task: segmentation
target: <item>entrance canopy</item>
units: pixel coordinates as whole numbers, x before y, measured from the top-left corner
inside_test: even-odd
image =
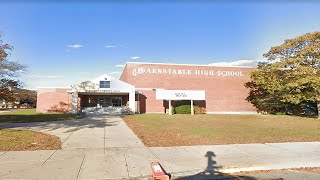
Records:
[[[119,107],[123,107],[121,106],[128,107],[134,114],[135,110],[135,86],[122,81],[105,74],[91,81],[85,81],[77,85],[75,85],[70,93],[72,93],[72,109],[75,114],[78,110],[78,99],[80,98],[80,106],[96,106],[97,108],[104,107],[114,106]]]
[[[127,95],[131,92],[125,92],[113,91],[97,90],[84,90],[86,91],[81,91],[77,93],[80,95]]]
[[[201,90],[171,90],[157,89],[156,92],[156,99],[159,100],[205,100],[205,91]]]

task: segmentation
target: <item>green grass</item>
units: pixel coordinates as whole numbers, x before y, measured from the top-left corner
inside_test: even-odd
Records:
[[[175,115],[171,116],[163,114],[143,114],[141,115],[132,115],[123,117],[125,121],[142,140],[147,146],[168,146],[191,145],[229,144],[258,143],[287,142],[312,141],[320,141],[320,119],[282,115],[208,115]]]
[[[196,135],[211,136],[218,136],[220,134],[219,131],[206,128],[196,128],[191,131],[192,133],[192,134]]]
[[[14,110],[7,112],[1,113],[0,115],[36,115],[37,113],[36,114],[36,109],[16,109],[18,110]]]
[[[72,114],[44,114],[36,113],[36,110],[34,109],[18,109],[16,110],[11,110],[10,112],[6,112],[0,113],[0,123],[17,123],[34,122],[53,121],[64,120],[68,120],[77,119],[81,118],[81,116]]]

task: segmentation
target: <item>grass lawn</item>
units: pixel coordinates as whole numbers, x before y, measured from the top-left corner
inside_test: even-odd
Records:
[[[0,129],[0,151],[10,151],[31,150],[51,150],[60,149],[61,147],[61,142],[59,138],[55,136],[43,133],[26,130],[3,129],[2,129]]]
[[[15,110],[11,110],[8,112],[1,112],[0,115],[0,123],[15,123],[34,122],[52,121],[63,120],[69,120],[81,118],[82,117],[78,115],[68,114],[38,114],[35,109],[17,109]]]
[[[162,146],[177,146],[200,145],[227,144],[263,143],[288,142],[301,142],[320,141],[320,120],[318,119],[292,116],[278,115],[193,115],[175,115],[171,116],[163,114],[143,114],[141,115],[130,115],[123,118],[128,125],[143,142],[147,146],[151,147]]]

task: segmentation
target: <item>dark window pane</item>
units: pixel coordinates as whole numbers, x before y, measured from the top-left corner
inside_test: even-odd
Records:
[[[100,81],[100,86],[98,87],[103,88],[110,88],[110,81]]]

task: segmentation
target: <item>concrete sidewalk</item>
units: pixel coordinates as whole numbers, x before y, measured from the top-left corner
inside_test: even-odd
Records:
[[[213,174],[216,172],[236,172],[240,171],[274,169],[304,167],[313,167],[320,166],[320,142],[302,143],[243,144],[241,145],[222,145],[204,146],[172,147],[168,148],[162,147],[146,148],[120,117],[104,116],[100,117],[90,117],[82,120],[44,123],[12,124],[1,124],[0,127],[30,129],[54,134],[60,137],[63,142],[62,150],[12,152],[0,152],[0,179],[124,179],[130,178],[145,179],[150,178],[150,162],[155,161],[159,161],[167,171],[175,177],[182,176],[198,177],[199,174]]]
[[[179,176],[194,175],[200,173],[212,172],[229,173],[245,171],[280,169],[304,167],[320,167],[320,142],[302,142],[300,143],[278,143],[256,144],[246,144],[224,145],[202,146],[181,147],[165,148],[150,148],[153,154],[160,160],[162,165],[170,172],[173,172],[173,176]]]
[[[0,179],[90,179],[123,178],[139,176],[143,174],[149,174],[150,170],[148,167],[140,173],[140,165],[149,167],[149,162],[155,159],[149,159],[145,156],[147,149],[120,117],[112,116],[95,116],[85,118],[80,120],[68,121],[41,122],[17,124],[0,124],[0,128],[11,128],[32,130],[49,133],[60,137],[62,144],[62,150],[38,151],[0,152]]]

